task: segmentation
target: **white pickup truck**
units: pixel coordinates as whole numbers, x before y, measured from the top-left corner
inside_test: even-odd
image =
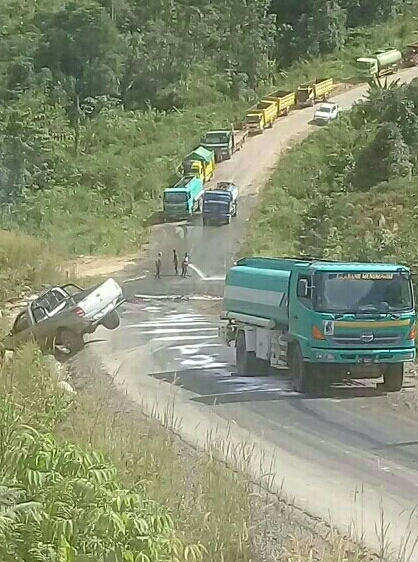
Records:
[[[117,309],[125,300],[122,289],[114,279],[110,278],[103,283],[87,289],[83,289],[74,283],[49,288],[27,305],[25,309],[17,316],[10,332],[2,341],[1,345],[4,350],[15,350],[23,344],[31,340],[35,340],[43,351],[53,354],[58,361],[65,361],[81,350],[85,346],[84,338],[85,334],[94,332],[100,324],[111,330],[118,328],[120,324],[120,319]]]

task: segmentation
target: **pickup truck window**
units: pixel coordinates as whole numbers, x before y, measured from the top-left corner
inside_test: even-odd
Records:
[[[22,311],[17,317],[15,321],[11,330],[11,334],[16,334],[23,331],[27,329],[29,329],[29,323],[27,318],[26,311]]]

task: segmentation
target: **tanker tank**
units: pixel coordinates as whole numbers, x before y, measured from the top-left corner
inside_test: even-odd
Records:
[[[224,311],[233,312],[273,320],[279,326],[287,326],[288,320],[287,298],[290,274],[290,270],[293,264],[293,260],[288,260],[269,258],[244,258],[228,271],[225,282],[224,303]]]

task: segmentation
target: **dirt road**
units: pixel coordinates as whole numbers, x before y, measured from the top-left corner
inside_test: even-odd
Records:
[[[418,502],[418,423],[387,409],[384,397],[377,395],[371,384],[335,389],[330,395],[309,399],[291,392],[286,377],[240,379],[235,375],[232,355],[217,338],[216,319],[199,313],[193,303],[154,298],[160,295],[221,295],[224,275],[242,238],[257,189],[269,175],[280,154],[292,140],[305,136],[313,127],[308,125],[314,110],[306,108],[278,121],[272,130],[252,140],[230,161],[219,165],[215,181],[233,179],[240,187],[239,216],[231,226],[203,229],[199,219],[192,223],[155,226],[151,241],[149,259],[126,274],[132,279],[125,286],[130,301],[125,308],[121,330],[101,333],[104,341],[92,345],[89,352],[100,357],[104,365],[146,410],[163,413],[175,394],[174,412],[181,421],[180,432],[192,444],[205,445],[209,435],[227,439],[235,443],[245,441],[254,448],[248,469],[258,476],[268,473],[274,475],[276,487],[283,486],[289,496],[295,496],[300,506],[345,528],[350,525],[373,546],[382,541],[376,536],[376,527],[389,525],[385,540],[391,542],[391,548],[399,548],[409,528],[415,533],[418,528],[418,519],[410,514]],[[184,280],[172,275],[171,254],[174,247],[180,254],[189,251],[194,269],[190,278]],[[351,90],[337,97],[336,101],[347,108],[367,91],[364,87]],[[163,280],[153,280],[152,263],[157,251],[163,251]],[[418,73],[416,68],[400,73],[402,80],[410,80]],[[134,295],[152,295],[148,300]],[[177,385],[168,384],[177,377]]]

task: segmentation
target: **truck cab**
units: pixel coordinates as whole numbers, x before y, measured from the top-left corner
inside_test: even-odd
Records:
[[[185,176],[195,176],[201,179],[203,183],[207,182],[213,177],[215,168],[215,154],[213,150],[209,150],[202,146],[200,146],[190,153],[183,159],[182,166],[183,172]]]
[[[246,122],[248,130],[250,134],[259,134],[263,132],[265,126],[265,122],[263,112],[255,112],[247,113],[246,118]]]
[[[234,143],[233,132],[230,130],[216,130],[214,131],[209,131],[201,140],[202,146],[209,150],[214,151],[215,155],[216,161],[219,162],[225,159],[230,159],[234,151]]]
[[[203,197],[202,213],[203,221],[203,225],[206,226],[212,223],[217,223],[230,224],[233,217],[237,217],[237,204],[238,188],[231,182],[218,182],[216,189],[210,190],[206,190]]]
[[[377,74],[379,70],[378,63],[376,59],[371,57],[360,57],[356,59],[356,66],[358,74],[361,77],[369,78]]]
[[[200,178],[193,176],[186,176],[179,181],[175,185],[165,189],[163,195],[163,210],[165,219],[184,219],[191,216],[200,209],[200,204],[203,193],[203,182]]]
[[[404,265],[382,263],[335,262],[315,259],[259,258],[244,258],[227,272],[224,300],[225,311],[220,318],[229,322],[219,330],[227,343],[235,340],[238,367],[240,374],[248,376],[256,373],[260,366],[287,367],[291,373],[293,389],[302,392],[325,381],[338,381],[346,379],[375,379],[383,377],[383,387],[390,391],[398,391],[402,387],[404,364],[415,360],[416,313],[410,270]]]

